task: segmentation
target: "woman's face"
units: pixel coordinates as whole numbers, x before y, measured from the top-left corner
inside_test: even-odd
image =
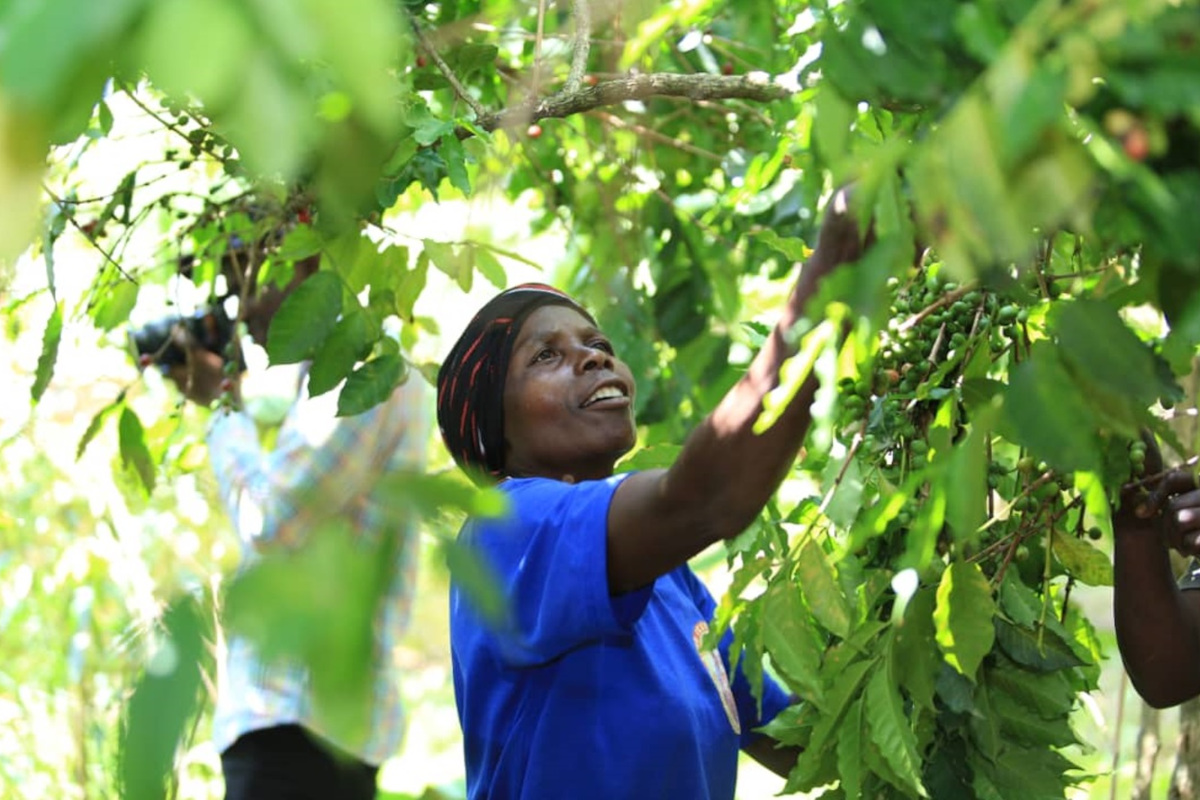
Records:
[[[633,411],[634,383],[629,367],[615,357],[610,342],[582,314],[564,305],[545,305],[531,313],[516,336],[508,369],[504,400],[506,454],[505,473],[512,476],[534,476],[578,480],[595,479],[611,475],[617,459],[632,448],[637,438]]]

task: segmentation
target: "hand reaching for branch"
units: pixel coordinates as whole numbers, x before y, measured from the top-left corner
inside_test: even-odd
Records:
[[[1194,471],[1191,467],[1164,468],[1162,455],[1152,435],[1144,433],[1142,439],[1146,446],[1146,459],[1143,473],[1147,478],[1127,486],[1121,504],[1130,508],[1135,519],[1147,521],[1156,520],[1159,533],[1166,545],[1186,556],[1200,557],[1200,488]],[[1152,487],[1147,494],[1144,487],[1148,478]]]

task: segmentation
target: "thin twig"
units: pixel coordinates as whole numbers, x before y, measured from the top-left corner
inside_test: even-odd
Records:
[[[577,91],[581,85],[587,69],[590,47],[591,17],[589,0],[573,0],[573,12],[575,28],[572,63],[563,91],[568,94]]]
[[[422,50],[427,54],[439,71],[446,79],[457,96],[465,102],[474,113],[477,120],[482,118],[487,114],[486,110],[470,93],[453,72],[430,41],[414,16],[409,12],[408,17],[412,29]]]
[[[119,262],[87,232],[83,228],[72,213],[67,213],[67,203],[53,192],[44,182],[42,189],[50,198],[64,213],[67,220],[105,259],[109,263],[127,280],[137,285],[138,281],[134,276],[127,272]]]
[[[544,35],[544,26],[546,10],[546,0],[538,0],[538,14],[534,46],[532,78],[532,94],[535,98],[539,95],[542,60],[541,58]]]
[[[940,309],[953,303],[976,288],[972,285],[967,284],[944,294],[935,301],[903,322],[897,330],[902,332],[916,326],[931,314]]]
[[[718,154],[698,147],[682,140],[664,134],[639,124],[628,122],[606,111],[598,111],[593,115],[612,127],[629,130],[647,138],[675,147],[680,150],[719,163],[724,159]]]

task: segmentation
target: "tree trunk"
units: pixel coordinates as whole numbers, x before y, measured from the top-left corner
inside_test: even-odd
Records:
[[[1136,766],[1131,800],[1150,800],[1157,757],[1161,748],[1160,729],[1160,711],[1141,701],[1141,715],[1136,750]]]
[[[1200,717],[1200,699],[1193,699],[1181,705],[1179,711],[1180,717],[1176,756],[1168,797],[1172,800],[1194,800],[1200,796]],[[1197,447],[1198,419],[1194,414],[1175,414],[1171,422],[1172,428],[1184,446],[1195,453]],[[1200,361],[1194,361],[1191,375],[1181,382],[1185,393],[1185,408],[1194,411],[1200,398]],[[1180,456],[1188,457],[1192,453],[1184,453]]]

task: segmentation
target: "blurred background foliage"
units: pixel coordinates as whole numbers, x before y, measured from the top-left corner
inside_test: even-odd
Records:
[[[1190,0],[848,0],[513,2],[15,0],[0,8],[0,278],[11,383],[0,428],[4,452],[0,571],[4,640],[0,788],[5,796],[216,796],[219,780],[203,724],[233,548],[204,464],[202,412],[183,406],[129,351],[130,328],[204,312],[259,266],[266,281],[286,279],[296,259],[318,256],[327,277],[292,305],[266,352],[243,353],[255,367],[310,359],[347,414],[371,405],[415,371],[427,376],[468,315],[491,291],[532,276],[557,283],[589,304],[639,378],[640,465],[659,464],[739,376],[814,240],[820,210],[833,187],[855,181],[857,208],[873,219],[875,245],[861,264],[829,282],[783,393],[814,368],[825,380],[806,457],[760,525],[701,563],[731,587],[719,617],[808,700],[814,716],[782,720],[775,733],[808,744],[810,756],[788,786],[817,796],[1062,797],[1117,790],[1123,729],[1085,721],[1112,653],[1104,607],[1077,603],[1105,581],[1108,502],[1131,466],[1130,436],[1150,425],[1185,458],[1197,443],[1171,423],[1196,405],[1180,387],[1200,341],[1200,227],[1200,7]],[[442,597],[448,560],[465,576],[477,568],[449,543],[465,510],[493,507],[467,489],[431,436],[432,478],[396,490],[425,513],[427,612],[404,651],[418,708],[425,688],[448,707]],[[416,713],[409,752],[441,738],[453,761],[455,731]],[[263,379],[251,405],[268,436],[282,401]],[[285,607],[270,620],[310,631],[339,624],[338,614],[290,615]],[[270,581],[244,583],[245,605],[269,609]],[[1072,728],[1104,737],[1099,755]],[[901,634],[906,606],[923,622]]]

